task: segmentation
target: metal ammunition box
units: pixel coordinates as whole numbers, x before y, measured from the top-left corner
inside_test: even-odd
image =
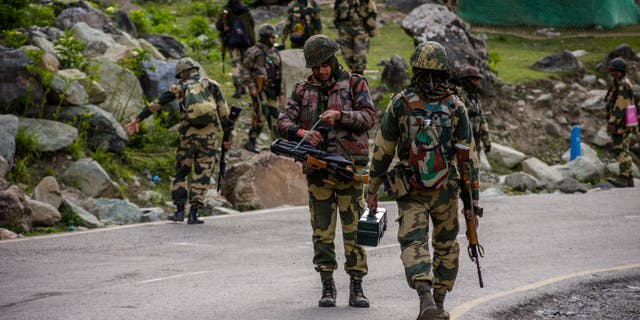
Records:
[[[369,208],[365,210],[358,223],[357,236],[357,242],[359,245],[372,246],[376,247],[379,243],[387,227],[387,210],[384,208],[377,208],[376,212],[370,214]]]

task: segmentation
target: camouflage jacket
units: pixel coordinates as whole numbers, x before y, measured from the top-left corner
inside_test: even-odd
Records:
[[[335,0],[334,7],[334,25],[338,28],[344,28],[355,33],[355,32],[363,29],[371,36],[375,36],[377,33],[377,25],[376,21],[377,17],[377,8],[374,0]]]
[[[322,29],[322,24],[321,20],[320,9],[315,1],[316,0],[293,0],[288,5],[288,16],[282,31],[283,38],[292,33],[295,26],[299,23],[306,25],[305,34],[307,38],[313,35],[321,33]]]
[[[140,121],[144,120],[153,113],[161,109],[161,106],[170,102],[176,99],[180,99],[182,103],[184,88],[184,82],[179,82],[169,87],[168,91],[163,92],[157,99],[144,108],[136,117]],[[218,131],[219,127],[219,123],[212,123],[203,127],[194,127],[188,124],[186,120],[186,115],[183,108],[181,111],[181,115],[178,132],[182,135],[206,135]],[[220,85],[215,81],[208,79],[208,89],[211,93],[217,105],[218,118],[222,121],[227,120],[229,113],[229,109],[223,96]],[[188,80],[193,80],[200,81],[200,75],[195,71]]]
[[[414,117],[437,112],[449,114],[450,119],[440,117],[439,125],[439,138],[447,160],[451,165],[456,165],[454,145],[459,144],[469,148],[472,162],[471,175],[471,180],[478,182],[477,169],[478,159],[473,147],[472,135],[466,110],[463,103],[457,96],[450,93],[442,97],[435,97],[430,101],[423,101],[414,91],[411,86],[402,92],[393,96],[387,108],[376,136],[370,167],[369,193],[376,193],[382,183],[381,177],[388,169],[396,153],[402,165],[408,168],[409,150],[410,145],[414,138],[410,132],[415,133]],[[459,179],[459,172],[453,170],[448,179]],[[474,188],[474,199],[478,199],[478,187],[476,182]]]
[[[485,117],[482,110],[481,103],[478,96],[478,92],[471,92],[464,89],[464,86],[460,91],[460,96],[467,109],[469,119],[473,134],[475,138],[481,137],[484,139],[488,139],[488,132],[483,132],[487,126]],[[486,145],[491,142],[486,141],[482,141]]]
[[[241,78],[244,85],[250,89],[257,88],[256,80],[259,75],[264,77],[263,91],[266,91],[268,97],[272,99],[284,94],[282,83],[282,63],[281,58],[277,50],[259,42],[247,50],[243,56],[241,72]]]
[[[336,82],[328,87],[323,87],[312,75],[305,81],[299,82],[293,91],[287,106],[280,114],[278,120],[278,129],[283,137],[289,140],[299,140],[296,133],[300,128],[311,129],[325,110],[340,110],[342,114],[341,120],[333,126],[332,130],[322,130],[326,145],[320,147],[326,151],[340,155],[360,165],[365,165],[368,161],[368,131],[374,126],[376,117],[376,110],[371,98],[366,80],[360,76],[342,71]]]
[[[613,125],[615,128],[616,134],[624,134],[628,132],[625,122],[625,117],[626,109],[629,104],[633,104],[633,93],[631,81],[626,77],[619,79],[614,79],[612,84],[607,93],[605,99],[608,125]]]

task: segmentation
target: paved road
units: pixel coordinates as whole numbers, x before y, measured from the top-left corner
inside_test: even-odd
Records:
[[[340,268],[336,273],[338,293],[338,308],[317,308],[320,291],[319,276],[313,271],[309,218],[306,208],[296,207],[206,218],[205,225],[193,226],[163,222],[0,242],[0,319],[271,319],[278,320],[323,319],[414,319],[417,311],[417,295],[405,283],[396,240],[397,224],[392,222],[380,246],[368,249],[370,273],[365,279],[364,289],[373,306],[368,309],[348,308],[348,278]],[[481,319],[496,308],[566,283],[586,280],[600,273],[640,272],[640,188],[602,191],[573,195],[536,195],[490,198],[482,202],[487,216],[481,221],[479,236],[487,255],[482,261],[485,288],[479,289],[474,267],[464,252],[461,258],[461,268],[456,287],[447,299],[447,305],[456,319]],[[394,220],[397,214],[395,203],[384,203]],[[459,238],[463,250],[468,243],[462,234]]]

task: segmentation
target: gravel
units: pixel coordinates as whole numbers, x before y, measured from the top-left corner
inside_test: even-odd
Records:
[[[513,307],[494,312],[491,318],[501,320],[521,319],[525,320],[532,319],[605,319],[628,320],[640,320],[640,274],[620,278],[600,280],[577,284],[566,290],[534,297]]]

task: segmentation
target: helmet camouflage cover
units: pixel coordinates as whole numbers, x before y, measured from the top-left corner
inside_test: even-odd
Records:
[[[413,67],[424,69],[444,71],[448,72],[449,71],[447,54],[445,48],[437,42],[433,41],[427,41],[418,45],[411,57],[410,62]]]
[[[336,53],[339,48],[338,44],[330,39],[324,35],[314,35],[308,39],[305,43],[303,50],[307,68],[312,68],[317,66],[328,60],[330,58]]]
[[[275,27],[273,25],[269,24],[262,24],[258,29],[258,34],[261,36],[271,37],[272,36],[277,36]]]
[[[474,66],[468,66],[466,67],[465,67],[462,73],[462,78],[477,78],[481,79],[482,77],[478,68]]]
[[[609,62],[609,70],[615,70],[623,72],[626,72],[626,64],[624,60],[622,58],[618,57],[613,59]]]
[[[183,58],[176,63],[175,74],[175,78],[179,79],[182,72],[185,71],[196,68],[196,69],[200,67],[199,66],[193,59],[189,58]]]

